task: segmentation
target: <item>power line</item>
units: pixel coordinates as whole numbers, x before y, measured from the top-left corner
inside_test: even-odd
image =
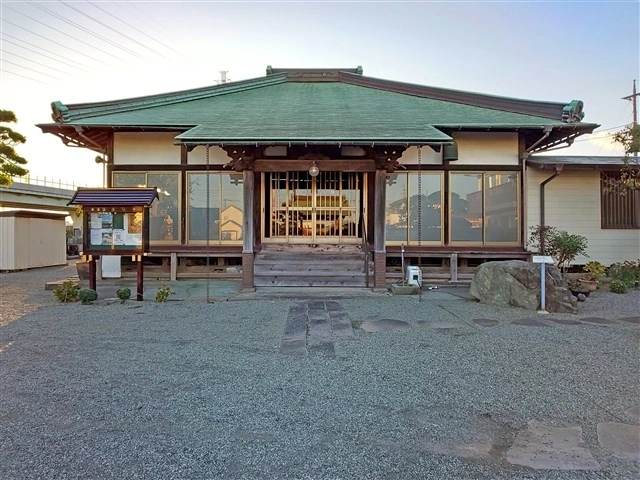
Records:
[[[40,5],[34,4],[34,6],[79,29],[97,38],[140,59],[144,58],[136,52],[125,46],[123,46],[105,36],[93,32],[92,30],[50,10]],[[102,24],[85,13],[71,6],[61,2],[62,4],[100,24],[106,27],[106,25]],[[117,30],[113,30],[118,34]],[[107,27],[112,30],[112,27]]]
[[[14,26],[23,30],[31,34],[39,37],[45,40],[55,44],[87,58],[93,61],[98,61],[96,58],[86,54],[78,50],[72,48],[56,41],[39,34],[19,25],[12,22],[8,20],[4,19],[4,22]]]
[[[52,60],[56,62],[64,64],[90,73],[90,70],[86,68],[83,68],[75,64],[70,63],[63,60],[56,59],[51,57],[50,55],[46,55],[36,50],[31,49],[20,44],[12,41],[5,38],[3,41],[14,45],[18,47],[39,55],[43,56]],[[62,56],[41,47],[19,39],[3,32],[1,32],[3,36],[6,36],[10,38],[14,38],[28,45],[30,45],[43,51],[56,56],[63,58]]]
[[[148,21],[149,11],[144,11],[137,7],[136,2],[127,2],[125,3],[119,4],[120,9],[128,10],[130,14],[137,18],[142,22],[146,24],[150,28],[156,31],[159,35],[164,36],[168,36],[165,29],[164,31],[157,29],[158,23],[151,23]],[[182,53],[169,45],[160,42],[162,45],[171,50],[178,55],[182,55]]]
[[[0,47],[0,52],[14,56],[27,61],[47,68],[64,74],[68,72],[66,72],[50,66],[22,56],[2,49]]]
[[[48,83],[24,75],[7,70],[3,67],[1,67],[0,70],[2,72],[17,76],[31,80],[38,83],[45,84],[45,85]]]
[[[2,60],[3,63],[8,63],[12,65],[19,66],[17,67],[22,68],[53,78],[53,79],[62,80],[59,78],[41,71],[30,68],[5,59]]]
[[[141,30],[132,25],[118,17],[94,3],[88,2],[93,6],[106,14],[119,21],[127,26],[132,29],[161,44],[164,48],[171,48],[166,45],[150,36]],[[150,51],[159,55],[168,60],[171,60],[160,52],[117,30],[103,23],[93,19],[93,20],[110,29],[119,33],[128,39],[134,42]]]
[[[124,51],[128,50],[107,38],[93,32],[89,29],[70,20],[40,5],[28,3],[43,11],[68,24],[75,27],[80,30],[91,35],[96,38],[112,45]],[[90,47],[98,50],[109,55],[118,60],[123,60],[119,57],[106,50],[97,47],[76,37],[72,36],[67,32],[64,32],[47,24],[25,14],[21,12],[17,12],[22,15],[55,31],[69,37]],[[137,56],[136,52],[129,51],[135,56]],[[16,11],[15,9],[10,9]]]
[[[122,60],[122,59],[111,53],[103,49],[101,49],[85,41],[73,36],[68,33],[51,26],[28,15],[18,11],[9,7],[4,7],[18,13],[35,22],[45,26],[63,35],[64,36],[88,46],[92,48],[100,51],[118,60]],[[18,26],[6,20],[5,22]],[[93,58],[91,57],[87,55],[88,58]],[[42,37],[48,40],[46,37]],[[34,33],[33,31],[29,33]],[[28,31],[30,30],[24,29]]]

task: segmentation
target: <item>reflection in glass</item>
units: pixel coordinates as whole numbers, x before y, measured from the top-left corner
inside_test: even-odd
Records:
[[[482,242],[483,238],[483,213],[482,190],[482,174],[475,174],[465,173],[463,174],[451,174],[450,183],[451,235],[451,241]]]
[[[160,199],[154,201],[149,211],[149,225],[150,229],[149,236],[150,241],[177,241],[179,232],[178,210],[179,200],[179,173],[123,173],[119,172],[113,174],[113,187],[157,187]]]
[[[508,242],[515,244],[518,240],[519,225],[518,212],[518,173],[507,173],[487,172],[485,173],[452,173],[450,181],[451,191],[451,241],[486,243]]]
[[[485,240],[488,242],[516,242],[518,238],[517,178],[517,174],[486,174],[484,183],[485,191]]]
[[[147,173],[147,185],[158,189],[159,200],[153,204],[150,210],[150,240],[174,241],[178,239],[178,229],[177,227],[179,223],[178,210],[179,190],[177,174],[155,173]]]
[[[411,244],[417,244],[423,242],[442,242],[442,208],[443,202],[441,188],[442,174],[438,173],[394,173],[387,176],[386,202],[385,211],[386,240],[390,242],[399,242]]]
[[[207,209],[207,173],[190,173],[188,177],[188,241],[207,241],[207,222],[209,223],[209,242],[234,241],[241,241],[243,229],[242,184],[242,177],[236,174],[209,174],[209,196]],[[207,220],[207,210],[209,215]]]

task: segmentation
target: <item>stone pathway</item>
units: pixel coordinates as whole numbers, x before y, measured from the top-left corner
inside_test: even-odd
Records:
[[[308,353],[323,353],[329,355],[335,355],[334,340],[354,337],[353,329],[349,315],[343,309],[339,303],[335,301],[310,300],[294,303],[289,310],[280,349],[280,353],[284,355],[304,355]]]
[[[530,420],[524,430],[512,430],[489,419],[466,418],[461,417],[450,421],[445,430],[455,430],[463,441],[453,444],[444,438],[439,442],[432,442],[425,446],[433,452],[451,454],[459,457],[481,459],[527,467],[538,470],[583,471],[599,471],[603,469],[584,441],[582,427],[578,425],[554,426],[552,421]],[[349,316],[336,301],[306,301],[296,303],[290,307],[280,350],[282,355],[302,355],[317,352],[335,356],[334,340],[355,337]],[[640,425],[615,422],[602,422],[597,425],[598,444],[602,449],[619,458],[640,462]],[[607,319],[598,317],[565,319],[551,316],[538,316],[505,322],[487,318],[475,318],[470,321],[479,328],[491,328],[503,324],[537,328],[542,327],[551,328],[555,326],[598,326],[605,327],[611,325],[640,326],[640,316]],[[375,320],[367,320],[356,326],[369,333],[410,330],[414,325],[405,321],[386,318]],[[454,320],[416,321],[418,327],[449,331],[469,325],[454,318]],[[422,413],[406,412],[407,419],[418,422],[425,421]],[[632,417],[640,419],[640,406],[632,406],[626,412]]]
[[[507,461],[512,464],[521,465],[536,469],[573,470],[601,470],[600,465],[593,457],[590,451],[585,445],[582,435],[582,428],[578,426],[562,427],[554,427],[543,422],[533,420],[528,423],[528,428],[517,435],[507,455]]]

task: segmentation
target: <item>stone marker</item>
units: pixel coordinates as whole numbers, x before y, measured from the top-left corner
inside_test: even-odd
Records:
[[[470,294],[483,303],[492,305],[521,307],[530,310],[537,310],[541,304],[540,297],[540,269],[538,264],[517,260],[497,261],[483,263],[477,269],[470,287]],[[577,304],[556,266],[549,266],[546,270],[545,282],[546,296],[546,310],[552,312],[575,313],[577,309]]]
[[[579,470],[601,470],[600,465],[593,457],[590,451],[585,447],[582,437],[582,430],[580,426],[570,427],[555,427],[547,425],[542,422],[531,420],[528,424],[528,428],[518,434],[507,455],[508,463],[522,465],[536,469]]]

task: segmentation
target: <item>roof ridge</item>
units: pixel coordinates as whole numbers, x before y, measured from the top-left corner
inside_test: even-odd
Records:
[[[277,74],[240,81],[159,94],[116,100],[65,105],[59,101],[51,102],[52,117],[55,122],[66,123],[78,119],[114,113],[120,113],[132,110],[170,105],[170,104],[207,98],[286,82],[286,74]]]
[[[562,120],[563,109],[571,103],[541,101],[502,96],[416,84],[356,75],[349,72],[341,72],[341,80],[347,83],[361,86],[437,100],[445,101],[515,113],[530,115],[557,120]]]

